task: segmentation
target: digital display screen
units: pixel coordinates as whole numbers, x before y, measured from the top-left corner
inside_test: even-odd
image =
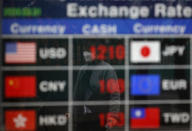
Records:
[[[139,0],[33,0],[1,0],[0,5],[1,12],[0,19],[1,20],[0,43],[0,131],[7,131],[114,131],[192,131],[191,117],[192,103],[192,75],[191,71],[192,67],[192,1],[188,0]]]
[[[85,63],[83,57],[83,51],[87,51],[91,52],[92,59],[96,60],[105,61],[112,65],[124,65],[125,57],[125,49],[124,40],[122,39],[74,39],[74,58],[73,56],[74,64],[77,65],[82,65]]]

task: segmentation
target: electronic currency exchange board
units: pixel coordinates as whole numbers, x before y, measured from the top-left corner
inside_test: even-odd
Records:
[[[1,7],[0,72],[0,131],[80,131],[75,126],[75,118],[77,115],[73,109],[82,108],[86,105],[97,111],[95,118],[98,118],[100,127],[105,127],[107,119],[111,112],[107,108],[115,105],[118,109],[117,116],[119,121],[114,125],[113,130],[124,131],[192,131],[191,113],[192,107],[192,76],[191,72],[192,66],[192,1],[188,0],[158,0],[154,1],[144,0],[140,1],[136,0],[15,0],[4,0],[0,2]],[[87,77],[84,81],[92,84],[97,87],[97,95],[98,99],[88,99],[78,100],[74,99],[75,88],[79,81],[78,74],[83,71],[100,73],[105,72],[114,72],[115,78]],[[101,96],[111,95],[116,91],[120,96],[116,104],[111,98],[107,99]],[[102,62],[106,63],[99,65],[86,63],[86,53],[90,61]],[[118,89],[114,84],[118,85]]]

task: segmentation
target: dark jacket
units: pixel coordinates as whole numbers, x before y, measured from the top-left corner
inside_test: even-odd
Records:
[[[95,61],[93,62],[82,66],[78,73],[76,83],[74,89],[74,97],[73,95],[74,101],[109,101],[113,102],[109,106],[107,102],[105,108],[102,108],[102,106],[100,106],[101,108],[100,109],[95,106],[86,105],[86,107],[89,111],[89,113],[93,113],[98,114],[101,112],[114,112],[114,117],[116,117],[118,119],[115,113],[120,111],[120,99],[119,86],[117,81],[114,84],[113,82],[113,86],[117,89],[114,90],[116,91],[112,93],[104,92],[106,93],[101,93],[100,90],[101,86],[100,85],[100,81],[103,80],[106,82],[106,81],[110,79],[117,80],[117,77],[116,73],[111,65],[103,61]],[[75,108],[74,113],[74,115],[78,118],[82,117],[77,115],[78,114],[80,114],[80,115],[84,113],[84,111],[82,107],[78,108]],[[90,65],[92,66],[94,65],[93,69],[91,71],[89,67]]]

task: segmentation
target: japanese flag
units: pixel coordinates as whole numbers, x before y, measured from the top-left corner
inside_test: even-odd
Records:
[[[133,41],[132,40],[130,49],[131,55],[130,53],[131,57],[131,63],[159,63],[161,61],[160,48],[161,48],[160,45],[160,41]]]

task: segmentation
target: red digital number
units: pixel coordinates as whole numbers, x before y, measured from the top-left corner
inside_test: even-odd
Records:
[[[96,48],[93,46],[90,47],[90,48],[92,60],[95,60],[96,58]]]
[[[107,118],[112,115],[111,114],[110,112],[108,113],[100,113],[99,116],[100,122],[100,126],[103,127],[106,125]],[[123,127],[125,123],[124,113],[122,112],[118,112],[117,114],[118,120],[117,124],[115,126],[119,127]]]
[[[107,47],[103,45],[99,45],[97,48],[98,54],[97,59],[100,60],[105,60],[106,58],[106,56],[105,56],[107,52]]]
[[[101,60],[105,60],[107,59],[106,55],[108,54],[110,60],[114,60],[115,59],[119,60],[123,60],[125,56],[125,50],[123,45],[112,46],[98,45],[97,47],[93,45],[93,46],[90,47],[90,50],[92,55],[92,59],[94,60],[96,59]]]
[[[120,45],[116,46],[116,58],[119,60],[123,60],[125,56],[125,50],[123,45]]]
[[[115,55],[114,50],[114,46],[109,46],[109,56],[110,60],[113,60],[114,58],[114,53]]]
[[[105,121],[105,114],[104,113],[100,113],[99,116],[100,122],[100,126],[103,127],[104,127],[106,122]]]
[[[112,94],[113,93],[117,92],[122,93],[125,91],[124,80],[122,79],[114,80],[116,79],[110,79],[106,81],[102,80],[100,80],[100,93],[102,93],[102,94],[107,92],[108,93]]]

